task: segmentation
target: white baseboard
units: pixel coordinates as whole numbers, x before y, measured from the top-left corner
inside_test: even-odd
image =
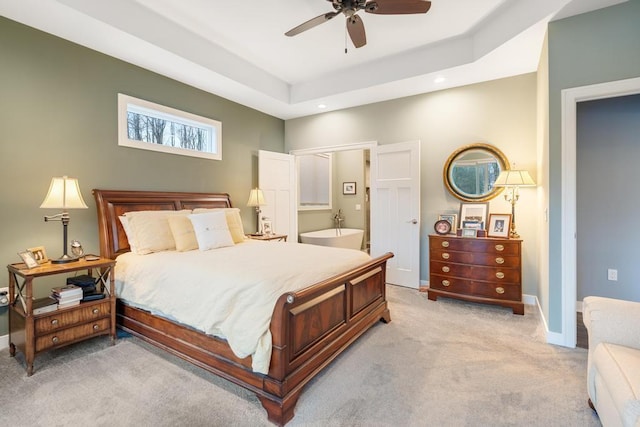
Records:
[[[8,334],[6,335],[0,336],[0,350],[4,350],[4,349],[9,347],[9,336]]]

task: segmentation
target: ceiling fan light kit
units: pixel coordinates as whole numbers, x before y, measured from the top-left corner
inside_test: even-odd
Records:
[[[335,11],[323,14],[309,20],[289,30],[285,35],[291,37],[310,29],[330,20],[341,13],[345,15],[346,19],[346,28],[352,42],[357,49],[366,45],[366,34],[363,21],[357,14],[361,9],[368,13],[383,15],[412,14],[426,13],[431,8],[431,1],[417,0],[326,0],[331,2]]]

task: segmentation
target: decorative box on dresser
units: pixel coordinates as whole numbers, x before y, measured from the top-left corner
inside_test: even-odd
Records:
[[[514,314],[524,315],[524,305],[522,301],[521,270],[521,240],[498,238],[468,238],[451,235],[429,235],[429,257],[430,279],[428,291],[428,299],[435,301],[439,296],[459,299],[467,301],[498,305],[511,308]]]
[[[116,337],[115,306],[116,302],[113,271],[115,260],[97,257],[91,260],[83,259],[73,262],[61,264],[46,263],[30,269],[23,264],[11,264],[7,266],[9,273],[9,329],[10,355],[15,357],[16,349],[20,350],[25,356],[27,375],[32,375],[36,354],[100,335],[109,335],[114,345]],[[83,302],[74,306],[40,314],[34,314],[33,310],[34,282],[37,278],[62,274],[74,274],[83,270],[96,279],[96,289],[105,294],[104,298],[93,301]],[[64,280],[58,285],[65,285]]]

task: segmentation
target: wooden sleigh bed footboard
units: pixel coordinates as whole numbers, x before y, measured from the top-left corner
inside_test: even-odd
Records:
[[[275,305],[271,321],[272,351],[269,372],[265,375],[253,372],[250,358],[240,359],[235,356],[225,341],[118,301],[117,308],[118,327],[194,364],[256,393],[267,412],[269,420],[278,425],[283,425],[293,418],[295,405],[304,386],[353,342],[380,320],[391,321],[387,305],[385,283],[386,261],[394,255],[388,253],[365,264],[298,291],[281,295]],[[94,190],[97,207],[102,256],[113,258],[130,249],[118,217],[126,212],[141,210],[192,209],[198,207],[232,207],[228,195],[216,193],[182,193]]]

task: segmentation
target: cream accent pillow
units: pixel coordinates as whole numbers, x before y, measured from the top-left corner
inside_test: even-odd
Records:
[[[133,232],[132,234],[127,218],[123,215],[118,217],[120,221],[128,241],[129,245],[130,251],[134,253],[137,253],[137,248],[136,241],[135,243]]]
[[[183,210],[179,211],[143,211],[127,212],[125,215],[134,239],[136,249],[135,254],[146,254],[168,250],[175,250],[176,246],[168,221],[168,216],[185,216],[190,214],[191,210]]]
[[[198,243],[192,223],[188,216],[177,215],[173,215],[168,217],[169,224],[175,243],[177,251],[188,251],[198,249]]]
[[[195,232],[199,250],[203,251],[228,246],[233,246],[234,242],[228,229],[225,212],[214,212],[188,215],[191,221]]]
[[[226,219],[229,230],[233,239],[234,243],[242,243],[245,239],[245,234],[243,228],[243,224],[240,215],[240,208],[197,208],[193,210],[194,214],[209,212],[224,211],[226,215]]]

